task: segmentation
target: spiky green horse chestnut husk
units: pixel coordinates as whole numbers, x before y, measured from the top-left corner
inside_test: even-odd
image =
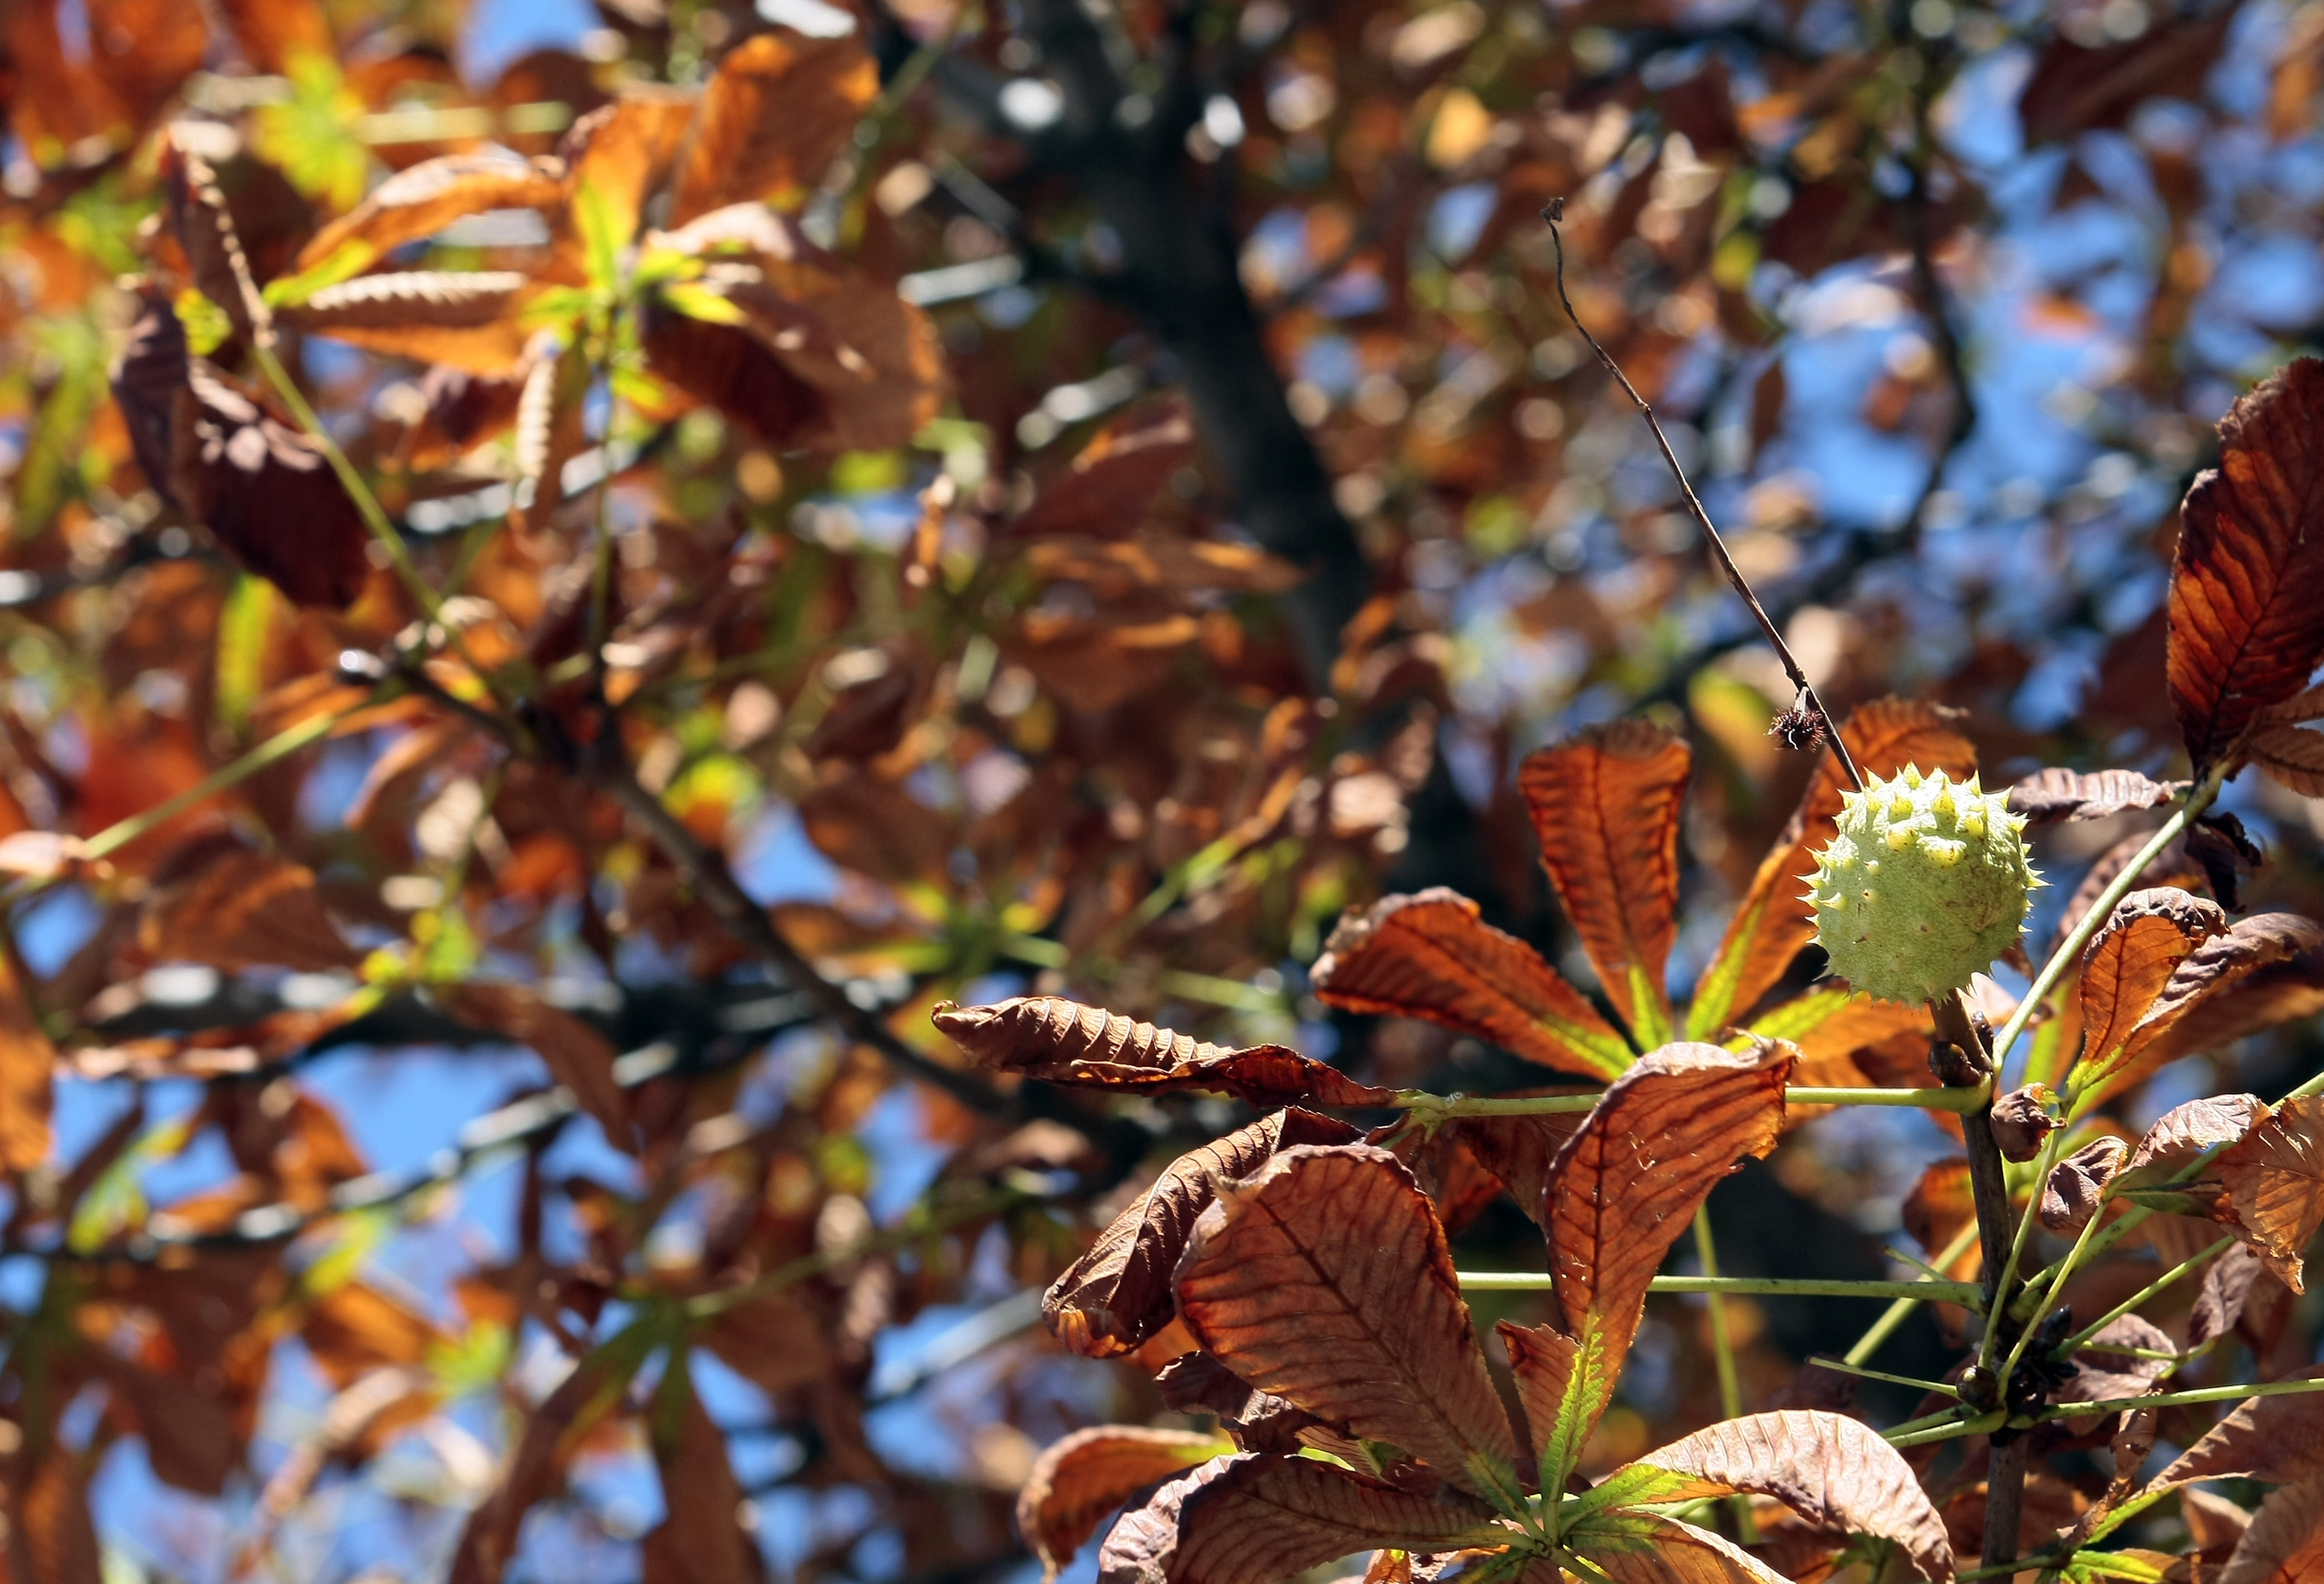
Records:
[[[1835,839],[1818,855],[1808,896],[1832,971],[1858,990],[1892,1001],[1920,1002],[1964,987],[2016,942],[2028,910],[2030,890],[2043,883],[2028,861],[2024,817],[2009,813],[2004,795],[1984,793],[1975,776],[1956,784],[1942,770],[1925,776],[1909,765],[1895,779],[1870,778],[1864,791],[1845,791]]]

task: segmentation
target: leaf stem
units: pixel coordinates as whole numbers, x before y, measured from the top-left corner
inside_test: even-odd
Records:
[[[1560,301],[1574,327],[1647,422],[1664,458],[1722,573],[1752,613],[1794,686],[1796,694],[1825,724],[1827,741],[1851,783],[1860,792],[1867,783],[1821,698],[1734,559],[1684,472],[1654,410],[1582,321],[1572,303],[1566,287],[1561,226],[1564,201],[1560,198],[1541,212],[1550,231],[1555,253],[1555,282]]]
[[[1913,1297],[1954,1302],[1974,1309],[1982,1306],[1983,1290],[1972,1284],[1956,1282],[1858,1280],[1738,1276],[1674,1276],[1653,1277],[1649,1291],[1665,1294],[1877,1298]],[[1456,1274],[1461,1285],[1469,1291],[1551,1291],[1554,1279],[1546,1273],[1462,1271]]]
[[[1707,1294],[1707,1306],[1723,1415],[1729,1420],[1741,1416],[1739,1385],[1722,1294],[1715,1290]],[[1706,1207],[1698,1207],[1693,1222],[1694,1242],[1703,1277],[1712,1281],[1720,1279],[1715,1245]]]
[[[1874,1369],[1823,1355],[1815,1355],[1806,1360],[1810,1366],[1916,1388],[1927,1393],[1958,1395],[1950,1385]]]
[[[2056,1351],[2065,1358],[2089,1345],[2091,1339],[2119,1319],[2128,1315],[2204,1263],[2220,1254],[2236,1241],[2232,1234],[2221,1238],[2200,1252],[2168,1270],[2089,1326],[2067,1339]]]
[[[1904,1089],[1797,1086],[1784,1090],[1786,1105],[1867,1106],[1932,1110],[1956,1112],[1966,1112],[1990,1099],[1990,1087]],[[1569,1094],[1500,1098],[1443,1095],[1418,1090],[1397,1091],[1395,1102],[1408,1109],[1431,1112],[1434,1118],[1574,1114],[1592,1110],[1603,1091],[1595,1091]]]
[[[1850,1365],[1861,1365],[1883,1345],[1926,1298],[1936,1294],[1918,1294],[1899,1298],[1843,1357]],[[1975,1222],[1966,1222],[1944,1249],[1939,1251],[1933,1263],[1941,1271],[1963,1256],[1978,1235]]]
[[[2221,1402],[2238,1402],[2255,1397],[2324,1392],[2324,1377],[2196,1388],[2180,1392],[2057,1404],[2042,1411],[2039,1422],[2137,1409],[2169,1407]]]

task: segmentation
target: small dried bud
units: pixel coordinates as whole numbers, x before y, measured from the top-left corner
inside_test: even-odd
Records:
[[[1787,748],[1795,751],[1805,751],[1822,746],[1830,741],[1829,721],[1822,713],[1804,705],[1795,705],[1776,716],[1768,728],[1768,735],[1779,737]]]
[[[1969,1087],[1981,1083],[1991,1070],[1990,1062],[1981,1053],[1968,1051],[1948,1041],[1939,1040],[1932,1045],[1929,1057],[1929,1068],[1940,1084],[1948,1087]]]
[[[1995,1141],[2005,1158],[2014,1162],[2030,1162],[2038,1156],[2047,1138],[2059,1124],[2055,1112],[2056,1096],[2046,1084],[2034,1083],[1998,1098],[1991,1107],[1990,1124]]]
[[[2131,1150],[2127,1141],[2112,1136],[2099,1138],[2070,1156],[2054,1168],[2043,1188],[2038,1213],[2043,1227],[2059,1235],[2078,1235],[2099,1210],[2105,1188],[2120,1171]]]

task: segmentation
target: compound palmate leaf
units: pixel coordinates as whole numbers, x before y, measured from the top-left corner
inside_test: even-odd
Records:
[[[1290,1107],[1180,1156],[1165,1169],[1149,1190],[1106,1228],[1093,1247],[1052,1285],[1044,1299],[1044,1313],[1052,1330],[1071,1351],[1091,1358],[1114,1357],[1138,1347],[1168,1323],[1173,1310],[1172,1286],[1176,1268],[1200,1216],[1213,1203],[1215,1183],[1252,1174],[1279,1147],[1350,1142],[1360,1134],[1348,1124]]]
[[[1331,1067],[1278,1045],[1234,1049],[1196,1041],[1190,1036],[1056,997],[1033,997],[964,1008],[945,1002],[933,1014],[933,1022],[982,1067],[1062,1083],[1128,1091],[1205,1090],[1231,1093],[1259,1106],[1307,1098],[1326,1105],[1376,1106],[1392,1102],[1392,1091],[1358,1082]]]
[[[1482,922],[1478,904],[1447,889],[1434,888],[1411,896],[1388,896],[1362,915],[1342,919],[1310,973],[1314,990],[1326,1003],[1352,1011],[1421,1018],[1481,1038],[1549,1068],[1600,1079],[1615,1077],[1629,1065],[1634,1054],[1620,1035],[1530,946]]]
[[[1433,1465],[1446,1479],[1474,1491],[1514,1491],[1515,1443],[1507,1414],[1493,1386],[1434,1211],[1403,1164],[1382,1149],[1349,1145],[1284,1149],[1243,1182],[1222,1185],[1218,1202],[1204,1213],[1178,1274],[1178,1314],[1204,1347],[1250,1384],[1370,1439],[1391,1443]]]
[[[1824,1412],[1794,1410],[1757,1414],[1719,1423],[1637,1459],[1590,1492],[1587,1501],[1599,1507],[1669,1503],[1742,1491],[1774,1497],[1819,1528],[1884,1538],[1899,1544],[1923,1577],[1940,1582],[1953,1577],[1953,1557],[1943,1522],[1904,1457],[1873,1430],[1858,1421]]]
[[[1104,1515],[1137,1493],[1213,1458],[1232,1455],[1235,1447],[1222,1436],[1123,1425],[1100,1425],[1074,1432],[1054,1443],[1038,1458],[1020,1492],[1015,1512],[1019,1531],[1044,1565],[1045,1579],[1052,1579],[1093,1531]]]
[[[2220,425],[2220,466],[2199,477],[2186,498],[2169,591],[2167,672],[2170,694],[2190,754],[2200,769],[2230,755],[2267,709],[2301,692],[2324,655],[2324,363],[2304,357],[2292,363],[2240,400]]]
[[[1742,1157],[1766,1155],[1781,1134],[1784,1088],[1795,1059],[1792,1048],[1775,1042],[1741,1053],[1683,1042],[1649,1053],[1608,1091],[1560,1155],[1553,1169],[1543,1223],[1548,1229],[1551,1270],[1566,1325],[1525,1328],[1501,1323],[1546,1490],[1560,1488],[1602,1412],[1640,1320],[1650,1282],[1665,1254],[1715,1186]]]
[[[1628,718],[1600,726],[1529,756],[1519,768],[1518,783],[1540,844],[1542,860],[1608,997],[1641,1046],[1665,1044],[1673,1026],[1664,970],[1676,935],[1678,896],[1677,831],[1692,756],[1685,742],[1661,726]]]
[[[1098,1558],[1100,1584],[1278,1584],[1314,1567],[1368,1550],[1388,1548],[1436,1551],[1513,1538],[1513,1533],[1496,1525],[1489,1508],[1452,1492],[1435,1497],[1416,1495],[1319,1461],[1293,1456],[1247,1454],[1214,1460],[1161,1487],[1144,1507],[1124,1515],[1108,1535]]]

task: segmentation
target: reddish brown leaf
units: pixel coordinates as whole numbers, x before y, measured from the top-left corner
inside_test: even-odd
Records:
[[[1904,1458],[1862,1422],[1831,1414],[1793,1411],[1754,1414],[1721,1423],[1641,1457],[1607,1478],[1609,1485],[1643,1476],[1650,1491],[1628,1499],[1660,1504],[1742,1491],[1773,1497],[1820,1528],[1887,1539],[1901,1547],[1924,1578],[1942,1582],[1953,1575],[1953,1557],[1942,1522]],[[1653,1471],[1666,1471],[1674,1479],[1653,1478]]]
[[[521,986],[503,983],[473,982],[443,987],[438,991],[447,1011],[460,1021],[503,1035],[514,1043],[529,1046],[540,1054],[551,1074],[599,1124],[607,1141],[619,1149],[634,1150],[635,1139],[629,1099],[613,1075],[616,1052],[604,1037],[577,1018],[543,1001],[537,992]]]
[[[1253,1388],[1209,1353],[1196,1351],[1182,1356],[1156,1374],[1156,1386],[1166,1406],[1183,1413],[1206,1412],[1218,1415],[1221,1429],[1243,1450],[1289,1453],[1313,1444],[1360,1461],[1366,1454],[1343,1427],[1329,1424],[1281,1397]]]
[[[532,282],[524,273],[512,271],[430,272],[372,273],[319,290],[281,314],[285,323],[372,351],[456,369],[484,379],[513,376],[523,362],[529,335],[520,316]]]
[[[567,133],[558,151],[567,167],[558,198],[567,207],[580,201],[585,189],[604,208],[613,235],[624,242],[635,235],[647,198],[664,181],[695,115],[696,100],[690,94],[650,85],[628,87],[620,97],[580,118]]]
[[[2300,693],[2324,656],[2324,553],[2317,546],[2324,463],[2318,451],[2324,430],[2324,363],[2304,357],[2292,363],[2239,401],[2220,425],[2221,465],[2198,478],[2185,502],[2168,598],[2168,676],[2172,705],[2195,765],[2204,769],[2229,753],[2263,711]]]
[[[212,1497],[223,1494],[229,1476],[238,1465],[245,1450],[237,1431],[235,1405],[230,1398],[179,1377],[143,1368],[109,1355],[102,1355],[101,1373],[136,1423],[155,1476],[169,1485]]]
[[[2295,1293],[2303,1292],[2302,1252],[2324,1223],[2324,1098],[2301,1097],[2288,1100],[2215,1161],[2208,1174],[2223,1184],[2235,1225],[2279,1279]]]
[[[1953,1242],[1956,1236],[1976,1218],[1967,1158],[1956,1156],[1930,1163],[1905,1198],[1901,1211],[1904,1228],[1932,1259]],[[1982,1257],[1974,1240],[1962,1259],[1972,1275]],[[1962,1266],[1958,1265],[1947,1275],[1959,1276]]]
[[[506,154],[461,154],[429,160],[403,170],[375,188],[358,206],[318,232],[300,251],[292,268],[300,273],[333,260],[336,272],[358,272],[398,248],[432,235],[462,216],[500,209],[549,210],[561,205],[563,195],[558,179],[538,165]]]
[[[1166,1168],[1145,1195],[1114,1220],[1088,1251],[1052,1285],[1044,1300],[1044,1313],[1052,1331],[1074,1352],[1093,1358],[1111,1357],[1134,1349],[1164,1328],[1173,1316],[1175,1273],[1198,1218],[1213,1203],[1215,1183],[1250,1175],[1277,1149],[1301,1145],[1345,1143],[1360,1137],[1358,1129],[1329,1118],[1290,1107],[1181,1156]]]
[[[1831,842],[1840,808],[1845,778],[1827,749],[1792,820],[1761,864],[1714,958],[1700,981],[1686,1025],[1690,1038],[1711,1037],[1752,1010],[1813,939],[1814,924],[1800,890],[1815,851]],[[1965,779],[1976,768],[1974,750],[1951,724],[1959,714],[1931,705],[1886,698],[1856,710],[1842,728],[1842,738],[1865,774],[1893,776],[1909,763]]]
[[[877,69],[862,45],[860,30],[828,38],[813,38],[779,26],[738,44],[720,60],[706,88],[674,185],[672,223],[680,225],[713,209],[735,202],[803,198],[847,143],[880,88]]]
[[[2324,1575],[2324,1478],[2313,1478],[2271,1492],[2255,1511],[2224,1569],[2216,1575],[2218,1584],[2306,1584]]]
[[[420,1365],[450,1343],[447,1336],[431,1322],[375,1287],[357,1281],[341,1285],[309,1303],[300,1333],[320,1373],[342,1389],[374,1369]]]
[[[2135,891],[2124,898],[2083,955],[2079,991],[2085,1034],[2084,1053],[2073,1073],[2076,1087],[2086,1090],[2111,1076],[2128,1058],[2128,1041],[2177,970],[2200,944],[2227,928],[2226,915],[2217,905],[2178,889],[2160,888]]]
[[[2078,1234],[2099,1209],[2106,1188],[2120,1172],[2131,1150],[2128,1143],[2120,1137],[2109,1136],[2098,1138],[2057,1163],[2043,1187],[2038,1212],[2043,1225],[2053,1232],[2068,1236]]]
[[[251,965],[268,965],[310,972],[353,968],[364,956],[342,937],[321,907],[312,870],[281,857],[226,843],[202,841],[175,855],[158,876],[139,923],[139,947],[159,961],[199,962],[231,972]]]
[[[1036,997],[964,1008],[946,1002],[936,1008],[932,1019],[978,1066],[1062,1083],[1144,1092],[1192,1089],[1232,1093],[1261,1107],[1305,1099],[1326,1105],[1370,1106],[1390,1103],[1392,1091],[1357,1082],[1327,1065],[1276,1045],[1231,1050],[1056,997]]]
[[[2215,1147],[2237,1142],[2268,1118],[2271,1110],[2252,1094],[2216,1096],[2187,1102],[2161,1116],[2143,1136],[2122,1174],[2122,1186],[2150,1185],[2166,1181],[2201,1153]]]
[[[1134,1495],[1215,1457],[1232,1455],[1234,1448],[1215,1435],[1120,1425],[1102,1425],[1074,1432],[1054,1443],[1038,1458],[1017,1501],[1016,1518],[1019,1531],[1044,1565],[1045,1579],[1052,1579],[1094,1531],[1100,1519]]]
[[[943,375],[935,329],[925,313],[903,302],[893,290],[810,244],[794,222],[759,204],[737,204],[705,214],[679,231],[650,235],[648,248],[714,260],[690,290],[721,303],[718,319],[704,318],[688,297],[664,291],[647,301],[640,322],[644,351],[654,372],[773,445],[832,449],[881,449],[904,445],[936,411]]]
[[[1516,1453],[1508,1421],[1488,1373],[1439,1223],[1416,1182],[1395,1157],[1365,1145],[1284,1149],[1240,1183],[1222,1184],[1217,1202],[1204,1211],[1179,1268],[1178,1314],[1206,1349],[1250,1384],[1370,1439],[1391,1442],[1430,1464],[1444,1478],[1474,1491],[1507,1483]]]
[[[533,1506],[549,1493],[579,1441],[615,1404],[647,1352],[644,1337],[632,1331],[586,1355],[562,1382],[525,1417],[497,1487],[468,1517],[449,1567],[448,1584],[498,1584],[514,1554],[522,1521]]]
[[[11,953],[0,952],[0,1170],[14,1174],[31,1171],[45,1163],[50,1150],[56,1051],[23,996]]]
[[[2111,1347],[2169,1353],[2177,1349],[2172,1337],[2138,1315],[2125,1315],[2110,1322],[2091,1339],[2092,1349],[2076,1353],[2077,1373],[2052,1395],[2058,1403],[2115,1401],[2136,1396],[2147,1391],[2171,1368],[2167,1360],[2107,1353],[2102,1349]]]
[[[2197,1051],[2219,1048],[2236,1038],[2324,1008],[2324,926],[2294,914],[2276,913],[2248,916],[2202,943],[2178,965],[2154,1000],[2122,1039],[2121,1053],[2098,1094],[2120,1093],[2170,1062]]]
[[[35,1453],[21,1453],[10,1466],[11,1513],[6,1534],[10,1578],[24,1584],[102,1584],[104,1574],[101,1549],[88,1500],[88,1471],[82,1457],[52,1438]]]
[[[1526,757],[1517,775],[1548,874],[1608,996],[1640,1047],[1652,1048],[1669,1040],[1673,1020],[1663,975],[1676,932],[1679,820],[1692,756],[1683,739],[1647,722],[1628,719],[1602,726]]]
[[[2060,1123],[2055,1112],[2056,1098],[2045,1084],[2034,1083],[1997,1098],[1991,1106],[1989,1122],[1995,1140],[2005,1159],[2020,1163],[2032,1162],[2041,1154],[2044,1142]]]
[[[1069,469],[1047,482],[1031,507],[1010,526],[1011,535],[1021,538],[1081,533],[1107,538],[1125,537],[1144,525],[1150,502],[1173,475],[1194,462],[1196,453],[1194,428],[1183,403],[1174,399],[1140,405],[1109,425],[1074,457]]]
[[[788,1391],[825,1377],[835,1367],[833,1351],[813,1312],[796,1294],[778,1291],[749,1303],[724,1308],[696,1333],[698,1342],[734,1370],[768,1393]]]
[[[1432,1551],[1451,1550],[1462,1539],[1494,1533],[1489,1509],[1461,1498],[1419,1497],[1324,1463],[1302,1458],[1249,1454],[1214,1460],[1164,1486],[1144,1506],[1122,1516],[1107,1538],[1098,1558],[1100,1584],[1278,1584],[1314,1567],[1365,1551],[1385,1548]]]
[[[674,1357],[676,1404],[671,1384],[665,1382],[655,1415],[653,1449],[665,1505],[666,1519],[645,1536],[641,1549],[644,1584],[755,1584],[766,1575],[756,1542],[740,1522],[744,1496],[728,1459],[724,1435],[705,1408],[686,1374],[683,1353]]]
[[[1772,1007],[1753,1021],[1747,1031],[1760,1038],[1789,1042],[1799,1052],[1794,1080],[1796,1084],[1836,1087],[1889,1086],[1874,1073],[1885,1064],[1875,1054],[1892,1044],[1914,1047],[1907,1067],[1913,1087],[1926,1082],[1926,1047],[1932,1026],[1925,1005],[1890,1002],[1854,993],[1841,981],[1822,983]],[[1828,1108],[1799,1108],[1790,1120],[1822,1113]]]
[[[1434,889],[1414,895],[1387,897],[1362,916],[1342,918],[1311,972],[1315,993],[1327,1003],[1354,1011],[1423,1018],[1487,1040],[1544,1066],[1598,1078],[1613,1078],[1629,1066],[1632,1053],[1618,1033],[1530,946],[1480,922],[1479,905],[1447,889]]]
[[[2273,725],[2258,728],[2246,741],[2246,751],[2251,761],[2273,778],[2307,797],[2324,797],[2324,732],[2296,726]]]
[[[2052,767],[2037,772],[2011,786],[2006,794],[2009,811],[2024,815],[2034,824],[2093,820],[2125,812],[2159,807],[2185,792],[2188,782],[2156,782],[2135,771],[2119,769],[2083,772]]]
[[[167,301],[148,297],[112,382],[139,463],[158,494],[185,510],[253,571],[271,580],[300,604],[345,607],[359,593],[368,570],[369,533],[358,511],[329,467],[321,447],[201,358],[189,358],[183,327]]]
[[[1305,576],[1296,567],[1253,547],[1143,530],[1129,540],[1111,541],[1092,537],[1063,536],[1037,539],[1025,549],[1026,564],[1043,580],[1068,580],[1087,585],[1097,599],[1115,599],[1140,591],[1183,594],[1208,590],[1280,594],[1297,585]]]
[[[2270,1299],[2288,1303],[2290,1291],[2266,1269],[2264,1260],[2248,1246],[2238,1242],[2221,1254],[2207,1269],[2188,1323],[2188,1346],[2193,1349],[2237,1329],[2249,1307],[2256,1312],[2274,1307]],[[2264,1340],[2254,1340],[2254,1353],[2264,1357],[2268,1348]]]
[[[1545,1210],[1549,1177],[1557,1155],[1583,1122],[1583,1113],[1455,1118],[1438,1130],[1460,1140],[1483,1168],[1502,1183],[1522,1211],[1537,1220]]]
[[[2324,1477],[2324,1393],[2282,1395],[2246,1399],[2191,1446],[2159,1475],[2157,1483],[2172,1485],[2230,1478],[2243,1478],[2283,1485]],[[2324,1377],[2324,1364],[2298,1371],[2287,1378],[2307,1380]]]
[[[1536,1450],[1549,1478],[1570,1470],[1605,1406],[1641,1317],[1649,1284],[1664,1256],[1716,1184],[1746,1156],[1763,1156],[1775,1145],[1784,1120],[1783,1091],[1794,1060],[1788,1046],[1771,1045],[1742,1054],[1700,1044],[1678,1044],[1647,1054],[1608,1091],[1557,1158],[1548,1194],[1549,1262],[1565,1327],[1539,1326],[1529,1335],[1503,1324]]]
[[[2122,124],[2138,106],[2155,94],[2172,94],[2175,86],[2201,78],[2219,54],[2232,14],[2223,13],[2164,18],[2131,41],[2089,46],[2055,36],[2044,50],[2018,101],[2028,144],[2061,141],[2084,130]]]

